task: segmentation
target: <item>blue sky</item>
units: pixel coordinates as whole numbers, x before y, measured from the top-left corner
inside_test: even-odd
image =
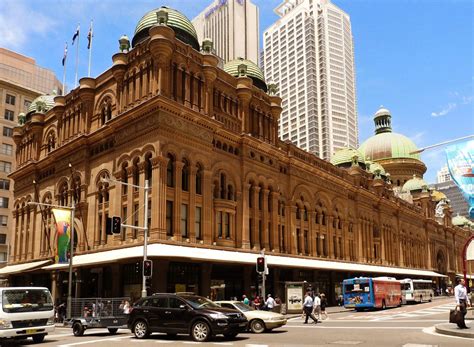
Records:
[[[381,104],[391,110],[394,130],[409,137],[420,147],[426,146],[458,137],[474,134],[474,116],[473,99],[474,93],[473,48],[473,0],[332,0],[351,16],[356,58],[356,80],[360,138],[360,143],[373,134],[372,116]],[[67,84],[73,86],[75,48],[71,46],[71,39],[78,23],[81,23],[81,32],[79,78],[87,74],[87,61],[86,36],[90,20],[94,19],[94,30],[92,76],[96,76],[111,66],[111,56],[118,51],[118,38],[123,34],[132,37],[137,22],[146,12],[162,5],[167,5],[181,11],[191,19],[211,1],[171,0],[165,1],[145,0],[1,0],[0,5],[0,47],[5,47],[35,58],[39,65],[54,70],[61,81],[63,72],[61,64],[65,40],[69,44]],[[429,169],[424,179],[434,183],[436,172],[445,162],[444,152],[442,148],[425,152],[421,157]],[[260,9],[260,27],[261,33],[278,18],[273,11],[281,0],[252,0]]]

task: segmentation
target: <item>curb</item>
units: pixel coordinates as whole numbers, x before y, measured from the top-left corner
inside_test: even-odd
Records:
[[[463,330],[456,328],[456,324],[446,323],[443,323],[435,325],[435,331],[440,334],[465,338],[474,339],[474,332],[469,330]]]

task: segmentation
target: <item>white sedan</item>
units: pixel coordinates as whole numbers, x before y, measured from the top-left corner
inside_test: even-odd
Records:
[[[261,333],[265,331],[269,331],[275,328],[281,327],[287,323],[286,317],[278,313],[267,311],[257,310],[239,301],[216,301],[216,303],[222,307],[236,309],[245,315],[245,316],[249,322],[249,327],[252,332],[257,333]]]

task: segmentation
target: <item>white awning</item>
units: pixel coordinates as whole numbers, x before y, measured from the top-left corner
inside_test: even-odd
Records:
[[[391,267],[345,262],[331,261],[284,256],[266,255],[267,263],[270,266],[288,267],[314,269],[334,270],[351,272],[374,273],[378,273],[390,275],[403,275],[437,277],[448,277],[432,271],[406,268]],[[233,251],[213,249],[197,247],[172,245],[155,243],[148,246],[148,257],[159,257],[189,259],[222,263],[247,264],[255,264],[259,254],[240,251]],[[98,252],[75,256],[73,260],[74,267],[97,265],[107,263],[112,263],[124,259],[139,258],[143,257],[143,246],[132,247]],[[42,268],[48,270],[68,268],[68,264],[54,264]]]
[[[467,274],[466,277],[468,279],[474,279],[474,275],[471,275]],[[464,278],[464,274],[456,274],[456,277]]]
[[[32,270],[45,264],[51,261],[49,260],[42,260],[44,261],[40,261],[25,263],[13,265],[9,265],[0,269],[0,275],[5,275],[23,272],[26,271]]]

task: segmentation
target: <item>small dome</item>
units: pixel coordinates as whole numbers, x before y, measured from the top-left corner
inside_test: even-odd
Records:
[[[148,29],[158,23],[157,12],[164,9],[168,16],[167,25],[174,30],[178,39],[190,45],[195,49],[199,51],[200,47],[196,31],[190,20],[180,12],[164,6],[148,12],[141,18],[136,27],[132,42],[132,46],[134,47],[148,37]]]
[[[402,188],[402,192],[404,192],[421,191],[425,185],[427,188],[428,184],[422,178],[416,177],[414,174],[414,177],[406,182],[403,186]]]
[[[458,215],[452,218],[452,224],[455,226],[463,227],[467,225],[469,225],[470,222],[466,217]]]
[[[391,116],[391,115],[390,111],[382,106],[380,106],[379,110],[375,113],[374,118],[376,118],[382,116],[387,116],[385,115]]]
[[[267,84],[266,86],[264,75],[261,69],[253,62],[239,57],[237,59],[227,62],[224,66],[224,71],[231,75],[235,77],[239,77],[239,71],[238,69],[239,65],[243,64],[247,66],[247,70],[246,74],[254,81],[254,85],[266,92],[267,90]]]
[[[443,193],[439,191],[435,190],[434,190],[431,195],[433,201],[438,202],[444,199],[447,199],[447,196]]]
[[[28,109],[27,114],[28,115],[34,113],[45,113],[55,106],[54,98],[57,96],[55,95],[42,95],[33,100]]]
[[[365,163],[368,168],[370,173],[375,174],[375,171],[379,170],[381,176],[386,176],[386,174],[385,170],[381,164],[370,161],[366,161]]]
[[[343,148],[339,150],[331,157],[330,161],[333,165],[337,166],[345,164],[350,164],[352,163],[352,159],[355,155],[356,156],[359,163],[365,163],[364,160],[363,156],[357,149],[347,148]]]

